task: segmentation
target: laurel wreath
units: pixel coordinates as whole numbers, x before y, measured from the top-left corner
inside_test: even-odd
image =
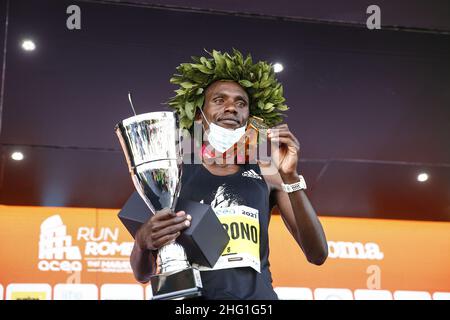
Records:
[[[284,114],[289,108],[284,104],[283,87],[275,77],[275,73],[272,65],[264,61],[260,61],[254,64],[250,54],[244,59],[243,54],[234,48],[232,55],[215,50],[211,53],[205,50],[209,54],[210,58],[191,56],[193,63],[182,63],[176,68],[177,72],[169,81],[180,86],[175,91],[176,95],[168,100],[168,105],[176,111],[179,117],[181,128],[190,129],[193,124],[197,108],[203,108],[205,90],[210,84],[218,80],[226,80],[238,82],[246,91],[250,100],[250,115],[262,118],[265,124],[270,127],[280,123]]]

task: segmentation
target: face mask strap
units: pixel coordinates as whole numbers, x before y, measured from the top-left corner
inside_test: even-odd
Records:
[[[209,127],[210,125],[210,124],[203,112],[202,109],[203,108],[199,108],[202,115],[205,120],[208,124]]]

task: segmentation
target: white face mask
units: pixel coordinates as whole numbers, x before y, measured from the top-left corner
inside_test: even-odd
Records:
[[[202,110],[200,109],[205,120],[209,124],[208,140],[213,148],[221,153],[223,153],[232,147],[236,143],[238,142],[245,133],[246,129],[246,125],[236,129],[230,129],[224,128],[213,123],[209,123],[204,115]]]

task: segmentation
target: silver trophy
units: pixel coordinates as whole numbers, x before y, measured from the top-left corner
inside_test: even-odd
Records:
[[[153,214],[164,208],[168,208],[174,211],[181,188],[182,164],[182,156],[181,137],[177,115],[172,112],[151,112],[134,116],[124,120],[115,126],[115,131],[121,144],[135,188],[147,205]],[[153,293],[153,299],[174,299],[187,298],[201,295],[201,289],[202,285],[199,271],[191,266],[187,259],[185,249],[175,241],[165,245],[158,250],[157,267],[158,273],[151,277],[151,281]]]

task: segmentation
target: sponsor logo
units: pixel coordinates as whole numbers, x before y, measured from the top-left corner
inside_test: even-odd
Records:
[[[436,300],[450,300],[450,292],[437,292],[433,293],[433,299]]]
[[[49,284],[21,283],[12,283],[7,286],[6,291],[6,299],[9,300],[52,300],[51,293],[51,287]]]
[[[396,290],[393,295],[395,300],[431,300],[431,296],[429,292],[423,291],[412,291]]]
[[[248,170],[242,173],[242,176],[251,178],[258,179],[262,180],[262,177],[256,172],[252,169],[250,170]]]
[[[100,292],[101,300],[144,300],[144,289],[142,285],[136,284],[105,284],[101,286]]]
[[[362,289],[358,289],[354,291],[354,296],[355,300],[391,300],[393,299],[392,294],[390,291],[386,290],[378,290]]]
[[[75,240],[71,235],[68,235],[66,226],[59,215],[53,215],[43,221],[40,228],[39,255],[38,269],[42,271],[51,271],[80,272],[85,268],[89,272],[101,272],[130,273],[132,272],[129,260],[133,245],[133,242],[119,242],[119,228],[110,228],[78,227]],[[74,239],[78,245],[73,244]]]
[[[58,215],[54,215],[43,221],[40,227],[39,254],[39,259],[38,268],[42,271],[81,271],[82,267],[80,260],[81,260],[81,256],[80,249],[76,246],[72,246],[72,237],[67,234],[67,228],[63,223],[61,217]]]
[[[430,300],[432,296],[434,300],[450,300],[450,292],[434,292],[433,295],[426,291],[394,291],[394,295],[390,290],[379,290],[357,289],[352,292],[349,288],[318,288],[314,290],[314,300],[349,300],[353,299],[358,300]],[[303,287],[274,287],[274,290],[277,294],[280,300],[308,300],[313,299],[311,289]]]
[[[313,300],[313,294],[311,289],[309,288],[286,287],[275,287],[274,290],[280,300]]]
[[[98,287],[94,284],[56,284],[54,287],[54,295],[53,299],[56,300],[98,300]]]
[[[353,296],[352,291],[348,289],[334,288],[318,288],[314,290],[314,294],[315,300],[353,300]]]
[[[380,248],[378,244],[371,242],[363,244],[364,243],[358,242],[332,241],[328,241],[329,258],[348,259],[376,260],[382,260],[384,257],[384,255]]]

